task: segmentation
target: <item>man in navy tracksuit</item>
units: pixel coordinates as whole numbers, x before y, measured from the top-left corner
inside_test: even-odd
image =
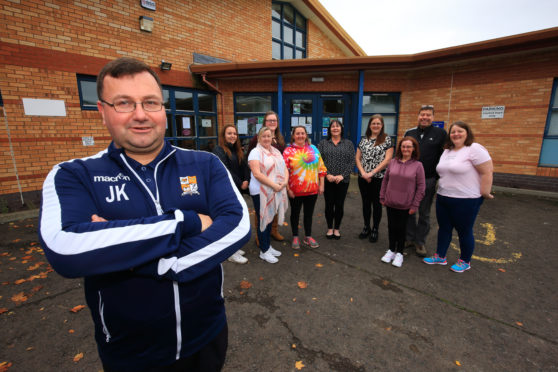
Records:
[[[209,153],[176,148],[164,140],[166,121],[161,85],[157,76],[145,63],[129,58],[121,58],[107,64],[100,72],[97,83],[98,109],[113,140],[107,149],[88,158],[76,159],[56,165],[44,181],[40,221],[40,239],[47,258],[57,272],[67,277],[84,277],[85,296],[95,325],[95,336],[104,371],[219,371],[223,366],[227,345],[227,328],[222,288],[223,275],[221,263],[243,246],[250,237],[250,225],[246,204],[234,185],[230,175],[217,157]]]

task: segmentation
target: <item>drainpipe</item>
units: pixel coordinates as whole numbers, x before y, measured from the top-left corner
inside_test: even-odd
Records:
[[[277,106],[279,125],[279,130],[282,134],[283,132],[284,125],[283,122],[283,79],[282,74],[278,74],[278,89],[277,96],[278,102]]]
[[[221,91],[213,84],[206,79],[206,73],[201,73],[203,82],[220,95],[221,99],[221,121],[222,125],[226,124],[224,122],[224,97]]]

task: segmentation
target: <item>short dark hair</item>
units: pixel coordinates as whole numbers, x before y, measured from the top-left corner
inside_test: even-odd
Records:
[[[333,124],[338,124],[341,128],[341,130],[340,137],[343,138],[344,131],[344,127],[342,123],[337,119],[334,119],[330,121],[330,122],[327,133],[327,138],[328,140],[331,139],[331,128]]]
[[[292,145],[295,141],[294,138],[294,134],[296,130],[296,129],[301,128],[305,131],[306,135],[306,139],[305,140],[306,144],[310,145],[310,141],[306,127],[302,125],[296,125],[298,126],[293,126],[291,130],[291,137],[290,142]]]
[[[375,114],[370,117],[370,118],[368,122],[367,129],[365,134],[367,139],[369,139],[372,135],[372,131],[370,127],[370,125],[374,119],[378,119],[382,122],[382,127],[375,141],[374,146],[378,146],[385,142],[385,140],[387,136],[385,132],[385,126],[383,116],[379,114]]]
[[[420,112],[425,111],[432,111],[433,116],[435,112],[434,110],[434,106],[432,105],[422,105],[420,109],[419,110],[419,115],[420,113]]]
[[[446,142],[444,146],[444,149],[453,149],[455,146],[451,140],[450,134],[453,127],[457,126],[463,129],[467,132],[467,138],[465,139],[464,146],[471,146],[474,142],[474,135],[470,126],[466,123],[462,121],[456,121],[449,127],[448,134],[446,138]]]
[[[418,160],[420,157],[420,152],[419,145],[416,139],[412,137],[408,136],[405,136],[398,142],[395,157],[398,159],[402,159],[402,155],[401,146],[404,141],[411,141],[413,145],[413,152],[411,156],[412,159]]]
[[[107,75],[116,78],[124,76],[135,75],[145,71],[152,75],[156,81],[162,93],[162,86],[159,78],[155,72],[144,62],[128,57],[121,57],[106,64],[101,70],[97,78],[97,95],[99,100],[103,99],[103,89],[104,79]]]

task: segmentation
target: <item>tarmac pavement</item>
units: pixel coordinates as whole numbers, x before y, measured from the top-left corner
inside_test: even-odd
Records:
[[[449,266],[457,260],[459,253],[456,234],[448,255],[448,266],[425,265],[411,250],[400,269],[379,261],[387,247],[387,219],[385,213],[380,228],[380,240],[374,244],[356,238],[362,227],[360,198],[354,181],[346,200],[341,240],[326,240],[323,200],[320,196],[314,215],[313,233],[321,248],[293,251],[288,243],[273,242],[273,247],[284,252],[276,265],[260,260],[253,240],[244,247],[249,262],[243,266],[226,261],[224,290],[229,324],[229,347],[224,371],[407,371],[558,371],[558,296],[556,291],[558,259],[558,201],[534,195],[523,195],[505,191],[496,192],[496,199],[483,203],[475,228],[477,244],[471,270],[460,274],[449,271]],[[36,217],[9,222],[0,220],[0,336],[0,370],[19,371],[101,371],[102,367],[97,354],[89,311],[74,307],[85,304],[81,279],[64,279],[51,270],[38,246]],[[427,243],[428,253],[434,253],[437,225],[433,209],[431,231]],[[284,226],[279,229],[290,240],[290,227]]]

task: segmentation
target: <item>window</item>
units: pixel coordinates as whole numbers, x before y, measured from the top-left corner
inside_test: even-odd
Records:
[[[272,59],[299,59],[306,58],[306,20],[290,3],[276,2],[272,2]]]
[[[374,93],[366,94],[363,95],[362,109],[361,136],[364,136],[367,129],[368,122],[371,116],[375,114],[381,114],[384,119],[384,131],[393,138],[397,137],[398,123],[399,93]]]
[[[81,109],[84,110],[97,110],[97,102],[98,100],[96,88],[96,76],[81,75],[77,75],[78,90],[79,94]]]
[[[551,96],[551,102],[549,108],[547,119],[540,156],[539,165],[545,167],[558,167],[558,79],[555,79]]]
[[[275,101],[275,94],[253,94],[243,93],[241,94],[235,94],[234,99],[235,121],[238,131],[239,137],[243,145],[244,146],[248,144],[251,138],[256,134],[263,124],[263,119],[266,112],[274,109],[274,105],[271,103]]]

